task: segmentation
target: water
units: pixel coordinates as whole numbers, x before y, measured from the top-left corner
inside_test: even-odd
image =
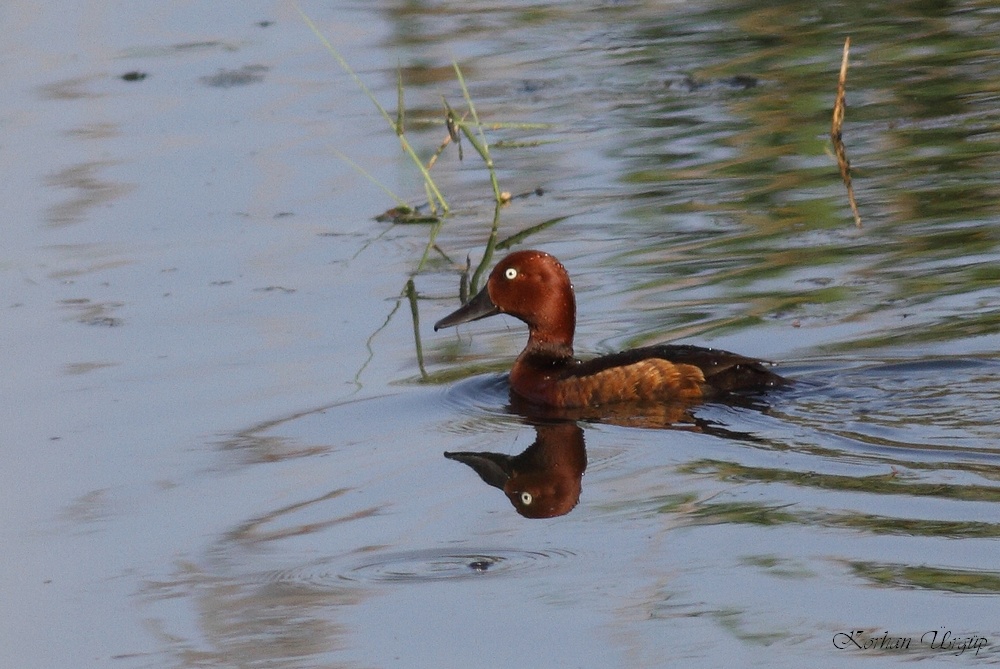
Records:
[[[524,342],[522,325],[501,317],[434,334],[429,325],[458,305],[460,270],[483,257],[494,217],[489,179],[470,143],[444,153],[433,173],[454,211],[440,227],[375,222],[395,202],[337,155],[346,155],[393,191],[419,204],[424,188],[390,130],[289,4],[51,3],[42,8],[12,1],[2,8],[0,132],[5,230],[1,261],[4,439],[0,659],[14,667],[321,666],[843,666],[846,661],[997,662],[998,410],[998,203],[1000,16],[989,2],[881,5],[616,2],[572,3],[340,3],[302,6],[387,108],[396,111],[396,65],[402,66],[410,140],[426,159],[445,137],[441,98],[465,110],[451,62],[458,61],[482,121],[532,123],[488,131],[501,188],[520,195],[499,212],[496,240],[551,251],[569,267],[579,298],[578,352],[583,356],[661,341],[695,342],[776,360],[797,385],[743,406],[706,405],[671,430],[585,416],[576,435],[588,458],[573,510],[549,519],[524,519],[504,494],[444,451],[520,454],[545,435],[509,401],[503,374]],[[828,144],[829,122],[843,38],[852,39],[845,138],[864,226],[855,228]],[[858,649],[851,639],[909,638],[909,649]]]

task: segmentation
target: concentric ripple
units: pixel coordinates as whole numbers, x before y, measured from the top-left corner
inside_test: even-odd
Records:
[[[559,550],[539,551],[527,551],[512,549],[489,549],[481,551],[467,550],[432,550],[410,551],[386,554],[360,564],[341,576],[345,580],[371,582],[430,582],[449,579],[477,578],[487,575],[506,574],[545,567],[554,559],[572,557],[573,553]]]
[[[543,568],[558,559],[574,557],[574,553],[562,550],[529,551],[514,549],[427,549],[368,555],[366,559],[344,570],[342,557],[328,557],[308,564],[265,572],[253,580],[277,586],[315,590],[339,590],[350,584],[377,583],[419,583],[517,573]]]
[[[444,390],[443,397],[445,404],[468,413],[478,412],[501,413],[509,402],[509,384],[506,374],[484,374],[465,379],[451,384]]]

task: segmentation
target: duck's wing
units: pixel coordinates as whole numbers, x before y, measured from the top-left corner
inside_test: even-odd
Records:
[[[654,359],[664,360],[676,365],[684,365],[698,368],[704,376],[704,384],[715,390],[725,392],[744,390],[757,390],[787,385],[788,381],[770,370],[772,364],[723,350],[689,345],[657,345],[624,351],[580,363],[567,372],[572,376],[583,376],[596,374],[611,368],[631,365]]]

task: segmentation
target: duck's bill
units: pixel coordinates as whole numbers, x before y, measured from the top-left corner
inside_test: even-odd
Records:
[[[488,290],[484,287],[479,293],[460,308],[451,314],[440,320],[434,326],[434,330],[457,325],[488,317],[500,313],[499,309],[489,297]]]

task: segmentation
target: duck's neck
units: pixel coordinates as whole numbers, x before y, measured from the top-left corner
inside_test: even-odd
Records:
[[[576,321],[575,297],[571,287],[564,291],[555,291],[547,296],[545,308],[539,310],[539,316],[528,323],[529,329],[529,341],[525,351],[540,356],[561,359],[573,357],[573,344]]]
[[[553,341],[536,338],[533,333],[529,335],[529,340],[527,345],[520,357],[523,359],[530,359],[541,362],[562,362],[572,360],[573,356],[572,337],[567,341]]]

